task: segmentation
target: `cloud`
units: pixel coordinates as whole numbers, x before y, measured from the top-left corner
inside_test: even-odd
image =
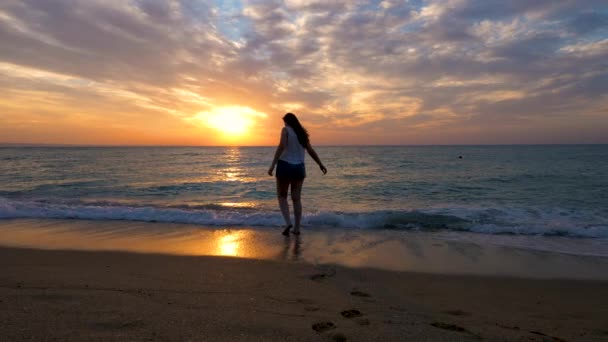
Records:
[[[13,98],[0,102],[3,118],[18,123],[17,113],[23,117],[50,110],[55,113],[69,107],[107,124],[109,117],[132,124],[145,117],[173,123],[175,131],[192,126],[192,117],[227,106],[247,107],[259,112],[282,114],[284,108],[295,108],[313,128],[344,127],[349,143],[382,139],[382,134],[370,135],[371,130],[384,130],[393,143],[402,131],[413,128],[428,132],[437,128],[453,130],[448,142],[436,137],[437,144],[468,140],[472,128],[497,130],[526,123],[526,132],[541,132],[554,120],[587,122],[587,131],[595,135],[606,120],[608,84],[608,5],[603,1],[546,0],[532,1],[517,0],[339,1],[294,0],[279,1],[109,0],[6,1],[0,4],[0,90]],[[270,118],[266,119],[269,131],[281,125]],[[403,137],[402,143],[416,143],[420,136]],[[40,97],[28,105],[27,96]],[[491,138],[479,132],[480,140]],[[321,139],[331,135],[320,132]]]

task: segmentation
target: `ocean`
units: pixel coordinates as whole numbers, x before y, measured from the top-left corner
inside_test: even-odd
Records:
[[[304,210],[303,229],[353,231],[423,232],[452,239],[474,239],[550,250],[558,247],[549,238],[545,244],[542,236],[577,240],[567,252],[584,254],[590,251],[579,241],[589,241],[596,246],[592,254],[608,255],[608,145],[515,145],[510,146],[319,146],[315,148],[328,169],[327,175],[322,175],[314,161],[307,155],[307,174],[302,197]],[[194,224],[206,230],[230,226],[279,231],[283,224],[276,200],[275,179],[266,174],[274,153],[274,147],[1,147],[0,152],[0,220],[17,219],[77,219],[103,221],[118,220]]]

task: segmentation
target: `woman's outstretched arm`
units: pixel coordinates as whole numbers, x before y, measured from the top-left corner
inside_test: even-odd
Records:
[[[308,143],[306,147],[306,151],[307,150],[309,154],[318,165],[323,173],[324,174],[328,173],[327,172],[327,170],[325,166],[324,166],[315,150],[313,149],[310,143]]]
[[[282,153],[287,143],[287,132],[285,128],[283,128],[281,132],[281,136],[279,144],[277,147],[272,163],[267,173],[271,176],[273,175],[273,172],[278,160]]]

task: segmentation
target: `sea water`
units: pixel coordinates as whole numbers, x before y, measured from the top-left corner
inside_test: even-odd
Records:
[[[474,239],[552,249],[555,242],[539,243],[539,237],[585,238],[601,244],[596,254],[608,256],[608,251],[601,242],[608,241],[608,145],[516,145],[512,146],[317,146],[317,151],[329,172],[323,176],[314,161],[306,156],[307,177],[304,183],[302,198],[304,210],[303,229],[426,232],[452,239]],[[141,221],[196,224],[208,229],[227,226],[260,229],[275,229],[283,224],[277,203],[275,179],[267,174],[274,152],[274,147],[1,147],[0,152],[0,219],[34,218]]]

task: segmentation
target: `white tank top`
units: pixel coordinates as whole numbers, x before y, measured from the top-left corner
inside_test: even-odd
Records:
[[[297,134],[295,132],[290,126],[286,125],[284,128],[287,132],[287,143],[279,159],[280,159],[292,164],[299,164],[304,163],[305,157],[305,150],[298,140]]]

